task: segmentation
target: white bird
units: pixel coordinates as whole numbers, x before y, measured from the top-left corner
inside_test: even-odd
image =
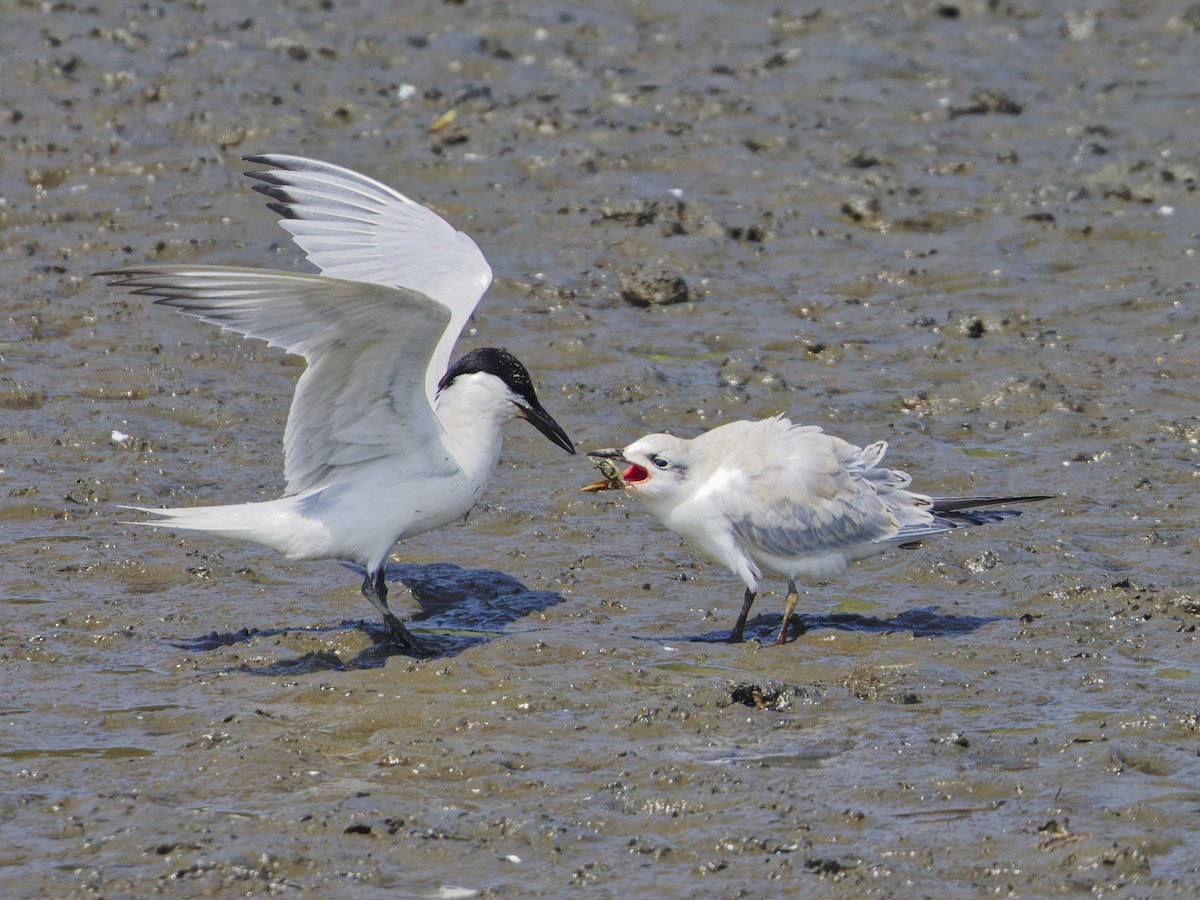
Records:
[[[411,653],[429,653],[388,609],[384,568],[390,549],[398,541],[464,518],[481,496],[501,451],[503,425],[515,417],[525,418],[560,448],[576,452],[566,433],[540,405],[527,369],[509,352],[489,347],[471,351],[447,369],[451,348],[491,280],[491,269],[476,244],[433,212],[371,178],[325,162],[286,155],[246,156],[277,171],[249,171],[297,244],[322,274],[301,274],[252,268],[172,265],[120,269],[98,273],[181,312],[305,357],[308,366],[297,383],[283,439],[286,491],[272,501],[195,508],[137,509],[164,517],[165,522],[134,523],[192,530],[263,544],[294,560],[341,558],[365,567],[362,593],[380,611],[391,637]]]
[[[655,518],[715,562],[727,566],[746,585],[742,609],[729,641],[743,641],[743,629],[764,571],[783,575],[789,583],[783,623],[775,644],[784,644],[798,597],[795,580],[802,577],[824,579],[844,571],[851,562],[961,527],[992,522],[1020,514],[1011,510],[980,510],[976,507],[1049,499],[1045,496],[951,498],[935,499],[906,490],[912,480],[907,473],[879,466],[888,446],[882,440],[863,449],[824,432],[819,426],[802,426],[780,416],[757,421],[734,421],[689,440],[665,434],[649,434],[623,449],[594,450],[587,455],[628,465],[625,471],[581,490],[621,489],[638,499]]]

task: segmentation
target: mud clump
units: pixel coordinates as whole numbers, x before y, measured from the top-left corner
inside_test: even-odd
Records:
[[[685,280],[677,274],[662,270],[647,270],[640,267],[621,279],[620,285],[622,298],[637,307],[649,307],[653,305],[670,305],[687,302],[691,299],[689,290]]]

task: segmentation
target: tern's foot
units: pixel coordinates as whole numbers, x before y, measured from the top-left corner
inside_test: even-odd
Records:
[[[389,641],[403,648],[408,655],[420,658],[427,658],[436,655],[435,651],[418,640],[394,615],[388,614],[384,619],[387,628]]]
[[[797,620],[793,628],[791,617],[789,617],[784,620],[778,635],[773,643],[776,646],[782,645],[788,642],[788,634],[789,630],[793,631],[793,639],[798,638],[807,631],[802,621]]]

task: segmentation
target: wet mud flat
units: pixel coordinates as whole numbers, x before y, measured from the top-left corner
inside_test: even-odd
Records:
[[[0,890],[7,896],[53,897],[305,893],[321,896],[558,895],[570,889],[669,896],[1195,896],[1200,723],[1196,666],[1197,236],[1196,16],[1174,4],[1050,11],[1000,4],[846,5],[789,13],[769,4],[269,4],[252,9],[219,0],[201,6],[4,5],[0,248],[6,287],[0,330],[0,689]],[[459,346],[505,345],[531,367],[542,400],[582,449],[625,444],[651,430],[693,434],[723,421],[785,412],[859,444],[888,439],[889,458],[933,494],[1052,492],[1017,519],[866,562],[801,599],[805,633],[783,648],[724,644],[742,589],[621,498],[579,494],[595,471],[515,427],[484,502],[466,522],[407,543],[392,556],[393,607],[443,652],[424,661],[390,654],[350,567],[289,562],[253,547],[129,526],[119,504],[203,504],[275,497],[282,486],[279,440],[300,362],[115,292],[90,273],[117,265],[174,262],[304,266],[242,174],[243,153],[299,152],[360,169],[432,206],[479,242],[498,277]],[[779,629],[784,584],[767,582],[747,632],[765,642]]]

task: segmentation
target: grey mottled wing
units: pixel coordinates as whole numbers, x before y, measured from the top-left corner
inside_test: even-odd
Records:
[[[902,528],[922,529],[931,519],[928,498],[902,490],[910,482],[907,474],[878,467],[887,446],[882,441],[862,449],[825,433],[818,426],[796,426],[779,417],[748,425],[762,426],[754,435],[746,435],[746,450],[738,454],[740,475],[731,476],[721,496],[736,537],[776,556],[791,558],[837,552],[895,538]]]

